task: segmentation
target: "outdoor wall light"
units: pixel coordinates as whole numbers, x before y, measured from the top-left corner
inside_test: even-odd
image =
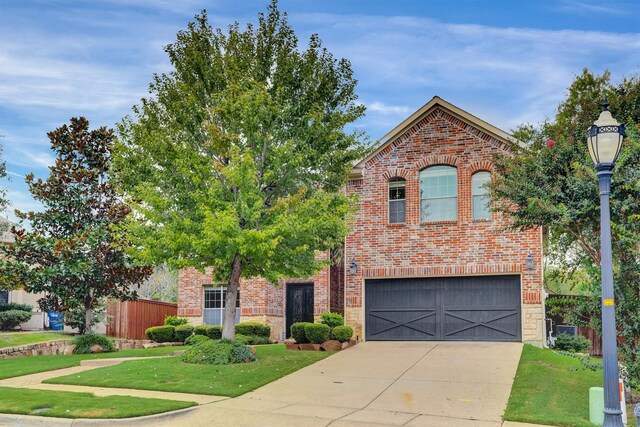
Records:
[[[355,275],[357,271],[357,264],[355,261],[355,257],[352,257],[351,264],[350,262],[349,269],[349,274],[351,275]]]
[[[618,123],[612,116],[608,109],[609,105],[608,101],[605,97],[602,111],[598,119],[587,131],[587,141],[590,155],[595,165],[599,186],[600,200],[601,262],[602,299],[601,303],[602,321],[604,393],[604,427],[623,427],[619,390],[619,372],[617,352],[617,334],[615,320],[615,304],[613,278],[610,208],[610,195],[612,171],[621,148],[625,133],[624,126]]]
[[[534,262],[533,257],[531,252],[529,250],[529,252],[526,258],[526,262],[525,260],[527,270],[533,270],[534,266]]]

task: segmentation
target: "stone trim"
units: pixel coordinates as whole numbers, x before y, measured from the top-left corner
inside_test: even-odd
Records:
[[[58,340],[13,347],[9,347],[0,349],[0,359],[4,359],[17,357],[48,355],[58,355],[65,354],[65,350],[74,344],[72,340]],[[146,340],[115,339],[114,343],[117,350],[147,348],[152,344],[156,344],[152,341]]]

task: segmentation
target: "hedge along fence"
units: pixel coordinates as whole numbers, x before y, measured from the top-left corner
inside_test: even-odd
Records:
[[[577,304],[582,304],[593,298],[588,296],[560,294],[552,294],[547,297],[545,304],[546,316],[554,322],[553,334],[557,337],[558,335],[554,326],[566,324],[574,324],[568,321],[569,313]],[[596,330],[588,326],[591,319],[583,318],[576,326],[578,326],[578,335],[586,338],[590,343],[590,354],[594,356],[602,356],[602,339]]]

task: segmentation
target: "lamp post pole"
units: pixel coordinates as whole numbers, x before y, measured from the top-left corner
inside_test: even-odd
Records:
[[[620,403],[619,378],[619,372],[617,352],[617,335],[615,319],[615,301],[614,297],[610,210],[610,195],[612,171],[622,145],[626,133],[623,125],[617,122],[610,113],[608,100],[605,98],[602,111],[599,117],[587,132],[587,141],[590,155],[595,165],[599,186],[600,199],[601,263],[601,289],[602,299],[601,303],[602,321],[603,356],[604,404],[604,427],[623,427],[622,414]]]
[[[597,176],[599,184],[601,217],[600,221],[601,237],[601,269],[602,291],[602,316],[603,350],[604,392],[604,427],[623,427],[622,416],[620,405],[619,382],[619,372],[617,354],[614,295],[612,253],[609,198],[613,164],[597,164]]]

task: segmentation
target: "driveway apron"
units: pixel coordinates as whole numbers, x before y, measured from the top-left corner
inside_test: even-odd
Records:
[[[166,425],[208,426],[212,425],[255,426],[284,425],[307,426],[329,426],[403,425],[412,426],[500,426],[522,350],[521,343],[409,342],[365,342],[314,364],[240,397],[201,406]]]

